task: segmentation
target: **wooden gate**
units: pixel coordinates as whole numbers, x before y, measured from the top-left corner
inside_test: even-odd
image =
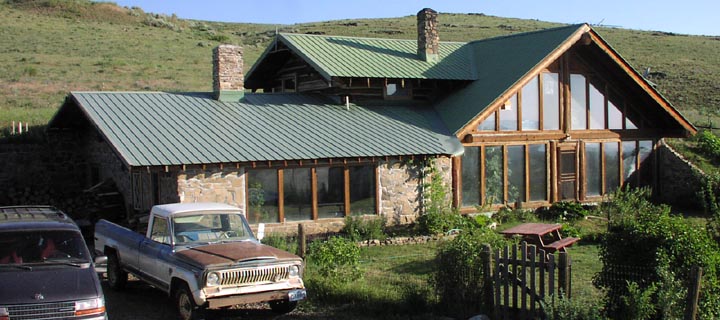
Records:
[[[543,301],[547,304],[559,294],[565,295],[568,299],[571,295],[571,262],[568,254],[564,252],[549,254],[533,245],[522,242],[520,246],[516,245],[505,247],[502,251],[499,249],[494,252],[492,273],[493,279],[494,313],[495,319],[535,319],[543,316]]]

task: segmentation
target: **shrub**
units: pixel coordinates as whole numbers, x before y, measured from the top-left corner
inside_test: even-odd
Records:
[[[491,303],[492,299],[492,293],[491,284],[484,282],[483,274],[490,270],[483,270],[484,266],[481,257],[482,244],[489,244],[493,247],[500,248],[510,242],[500,235],[488,229],[475,229],[470,232],[464,232],[440,248],[436,256],[437,266],[431,276],[430,282],[440,300],[438,304],[454,317],[466,318],[483,310],[488,310],[489,305],[482,305],[487,301]]]
[[[297,253],[298,249],[298,245],[296,237],[289,237],[281,234],[273,233],[269,233],[262,239],[262,243],[271,246],[288,252]]]
[[[698,148],[709,158],[716,162],[720,159],[720,137],[717,136],[710,131],[704,130],[699,133],[694,137],[697,142]]]
[[[588,210],[585,209],[582,204],[575,202],[562,201],[554,203],[548,208],[543,208],[538,210],[538,214],[540,218],[545,220],[560,221],[573,221],[585,218],[588,214]]]
[[[345,219],[345,224],[341,232],[349,237],[353,241],[379,240],[383,240],[387,238],[387,236],[384,231],[386,224],[384,217],[374,218],[365,218],[357,216],[347,216]]]
[[[339,277],[343,279],[352,280],[357,279],[360,274],[358,271],[360,252],[360,248],[351,240],[341,237],[332,237],[325,241],[316,241],[311,243],[307,260],[315,267],[318,274],[328,277]]]
[[[603,268],[594,281],[596,285],[607,290],[606,309],[610,317],[618,317],[629,312],[628,306],[622,302],[636,298],[625,284],[614,282],[603,282],[602,279],[625,277],[636,283],[643,292],[654,286],[660,286],[664,289],[652,291],[653,303],[665,299],[664,304],[668,304],[667,299],[677,294],[677,290],[667,289],[670,280],[664,278],[678,279],[685,288],[689,285],[690,273],[694,266],[702,266],[704,273],[700,309],[703,318],[719,317],[717,303],[720,299],[717,277],[717,268],[720,263],[720,249],[704,230],[695,228],[684,217],[671,215],[669,207],[650,203],[648,199],[649,193],[643,190],[626,190],[616,192],[610,205],[613,209],[608,231],[600,243],[600,259],[603,263]],[[631,280],[628,275],[618,272],[618,266],[626,266],[650,271],[634,276]],[[662,310],[659,305],[653,310]],[[624,301],[617,297],[626,297]]]
[[[598,301],[588,300],[577,298],[570,299],[561,294],[560,296],[556,298],[552,296],[549,297],[550,302],[542,301],[541,303],[545,312],[545,320],[600,320],[605,319],[602,313],[602,308]]]
[[[537,220],[537,216],[533,213],[533,211],[521,209],[512,209],[508,207],[503,207],[494,214],[493,218],[500,223],[513,222],[531,222]]]

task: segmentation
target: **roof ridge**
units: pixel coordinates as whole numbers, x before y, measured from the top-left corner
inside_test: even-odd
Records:
[[[469,44],[473,44],[481,42],[486,42],[500,40],[517,37],[527,36],[536,34],[549,32],[553,32],[564,29],[577,29],[583,26],[588,25],[587,23],[583,23],[579,24],[574,24],[557,27],[545,29],[542,29],[531,31],[511,34],[500,36],[482,39],[474,40],[466,43]]]
[[[320,37],[329,38],[339,38],[352,39],[373,40],[401,41],[416,42],[418,39],[402,39],[374,37],[359,37],[336,35],[325,35],[297,33],[278,33],[279,36],[283,36],[287,35],[294,36]],[[449,43],[466,44],[469,42],[457,41],[442,41],[441,39],[440,43]]]

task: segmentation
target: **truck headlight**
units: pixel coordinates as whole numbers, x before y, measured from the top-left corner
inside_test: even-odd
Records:
[[[216,272],[212,272],[208,274],[206,280],[206,286],[218,286],[220,283],[220,277],[218,273]]]
[[[85,300],[75,302],[75,315],[76,317],[88,315],[99,314],[103,314],[106,310],[104,300],[103,298],[95,298],[97,299]]]
[[[289,276],[292,277],[298,277],[300,272],[299,271],[299,267],[296,265],[291,265],[289,268]]]

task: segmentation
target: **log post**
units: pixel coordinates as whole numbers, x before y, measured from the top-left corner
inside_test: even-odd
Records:
[[[696,266],[691,270],[690,281],[690,286],[688,287],[688,291],[687,304],[684,319],[687,320],[695,320],[697,315],[698,308],[699,296],[701,284],[702,272],[702,267]]]
[[[303,224],[298,224],[298,254],[301,258],[305,259],[307,241],[306,240],[306,236]]]
[[[492,268],[492,250],[490,244],[484,244],[482,248],[481,255],[483,277],[482,298],[481,304],[488,310],[491,317],[494,313],[493,279]]]
[[[558,275],[558,289],[560,294],[567,298],[571,298],[571,263],[569,255],[565,252],[559,252]]]

